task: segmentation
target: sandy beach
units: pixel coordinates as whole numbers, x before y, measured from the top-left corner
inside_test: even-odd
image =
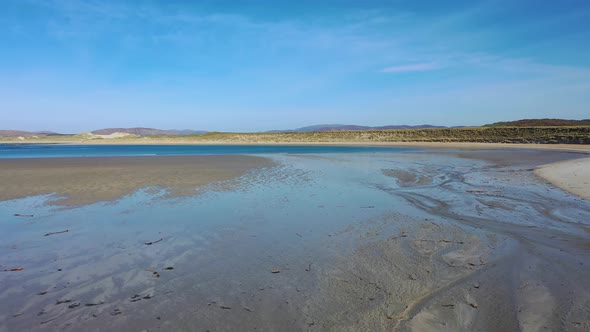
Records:
[[[0,332],[382,332],[532,332],[549,331],[590,332],[590,55],[590,0],[582,1],[383,1],[224,1],[8,0],[1,3],[0,103]]]
[[[0,182],[2,186],[0,201],[54,193],[57,199],[51,204],[68,205],[82,205],[105,201],[112,201],[133,193],[137,190],[152,187],[156,189],[168,189],[170,195],[193,195],[197,187],[214,182],[227,180],[238,177],[251,170],[272,165],[270,161],[264,158],[248,156],[169,156],[165,157],[148,156],[144,157],[113,157],[8,159],[0,160]]]
[[[587,162],[584,152],[525,149],[449,149],[445,148],[367,153],[274,154],[264,158],[243,156],[64,158],[0,160],[0,172],[13,200],[0,202],[4,237],[0,238],[0,284],[0,331],[68,329],[106,331],[176,330],[389,331],[536,331],[541,329],[580,331],[590,329],[590,316],[586,310],[589,297],[590,203],[547,183],[533,170],[551,168],[579,177]],[[13,198],[50,191],[68,198],[52,203],[71,205],[66,210],[37,198]],[[163,197],[157,191],[136,195],[128,194],[145,187],[169,188],[171,195]],[[230,180],[228,188],[208,187],[197,196],[194,188],[211,182]]]
[[[586,199],[590,200],[590,158],[584,158],[545,165],[540,167],[535,170],[535,174],[539,175],[562,189],[566,190]]]

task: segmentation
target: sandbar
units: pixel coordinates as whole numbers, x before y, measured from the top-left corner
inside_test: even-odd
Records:
[[[141,156],[139,157],[100,157],[78,158],[48,158],[4,159],[0,161],[0,182],[2,186],[0,193],[0,201],[54,193],[63,198],[51,203],[62,205],[84,205],[104,201],[112,201],[133,193],[139,189],[153,187],[169,189],[171,195],[184,196],[194,194],[196,187],[219,181],[227,180],[238,177],[253,169],[271,166],[272,162],[266,158],[253,156]]]

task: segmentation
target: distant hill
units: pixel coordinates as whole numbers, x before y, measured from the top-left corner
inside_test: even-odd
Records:
[[[63,135],[52,131],[47,131],[47,130],[45,131],[41,131],[33,132],[33,134],[38,135],[49,135],[47,136],[56,135]]]
[[[33,132],[17,130],[0,130],[0,137],[16,137],[23,136],[21,137],[42,136],[63,136],[68,134],[62,134],[51,131],[43,131]]]
[[[465,128],[460,126],[454,127],[438,126],[425,124],[421,125],[396,125],[374,126],[353,125],[339,124],[320,124],[292,129],[267,131],[267,133],[294,133],[317,132],[354,131],[387,130],[416,129],[433,129],[456,128]],[[186,129],[182,130],[171,129],[167,130],[153,128],[136,127],[132,128],[106,128],[90,132],[95,135],[110,135],[116,133],[125,133],[138,136],[179,136],[198,135],[207,133],[207,131]],[[572,126],[590,126],[590,119],[577,120],[559,119],[546,119],[524,119],[515,121],[499,122],[485,125],[481,127],[549,127]],[[50,131],[38,131],[34,132],[18,130],[0,130],[0,137],[31,137],[36,136],[40,137],[55,136],[69,136],[72,134],[63,134]]]
[[[375,126],[349,125],[339,124],[322,124],[316,125],[303,127],[295,129],[287,130],[273,130],[268,132],[316,132],[339,131],[349,131],[354,130],[358,131],[365,130],[382,130],[405,129],[415,129],[438,128],[448,128],[443,126],[423,125],[409,126],[411,125],[397,125]]]
[[[15,130],[0,130],[0,137],[13,137],[24,136],[22,137],[34,136],[35,134],[31,132]]]
[[[524,119],[515,121],[503,122],[498,122],[484,125],[484,127],[532,127],[555,126],[590,126],[590,119],[578,120],[556,119],[550,119],[547,118],[543,119]]]
[[[199,131],[184,129],[186,130],[164,130],[152,128],[143,128],[139,127],[137,128],[109,128],[92,131],[91,133],[97,135],[109,135],[115,133],[126,133],[135,135],[140,136],[164,136],[185,135],[189,135],[202,134],[206,131]]]

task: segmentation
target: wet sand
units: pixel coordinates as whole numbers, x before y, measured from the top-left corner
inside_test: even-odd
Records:
[[[272,157],[278,166],[243,175],[233,191],[215,192],[173,203],[144,196],[128,197],[107,206],[54,210],[27,202],[16,205],[0,204],[0,213],[19,210],[36,216],[7,220],[3,227],[12,236],[0,239],[1,268],[23,266],[24,271],[0,273],[0,331],[89,330],[105,331],[152,330],[222,331],[243,330],[320,331],[527,331],[548,330],[587,331],[590,327],[590,221],[590,203],[554,187],[534,174],[536,166],[580,157],[569,152],[523,151],[448,151],[433,150],[410,153],[380,154],[293,155]],[[43,237],[49,232],[65,229],[71,232]]]
[[[158,189],[169,189],[169,195],[185,196],[194,194],[197,187],[214,182],[238,177],[255,168],[268,167],[273,165],[268,159],[250,156],[146,156],[144,157],[111,157],[4,159],[0,160],[0,182],[2,186],[0,193],[0,201],[54,193],[57,198],[51,204],[68,205],[82,205],[105,201],[112,201],[133,193],[137,190],[150,187]]]
[[[555,330],[582,331],[590,328],[590,319],[587,287],[590,271],[586,267],[590,262],[587,255],[590,250],[590,210],[588,205],[565,201],[540,192],[531,191],[531,184],[537,183],[530,166],[554,160],[573,157],[566,154],[543,154],[532,152],[517,159],[511,159],[514,152],[509,151],[460,153],[458,157],[489,161],[488,165],[474,169],[448,169],[445,173],[432,164],[412,169],[384,169],[384,174],[395,179],[400,189],[381,187],[395,196],[405,198],[408,203],[429,214],[427,219],[412,219],[402,215],[388,216],[346,231],[375,239],[342,258],[329,273],[321,288],[325,290],[321,302],[323,307],[333,307],[333,313],[323,327],[336,331],[374,330],[427,331],[522,331]],[[582,208],[577,214],[567,215],[564,210]],[[379,240],[381,233],[387,234],[388,238]]]

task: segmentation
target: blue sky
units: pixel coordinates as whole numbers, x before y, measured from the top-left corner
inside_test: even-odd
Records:
[[[129,1],[3,0],[0,12],[0,129],[49,130],[77,132],[101,128],[133,126],[230,131],[256,131],[291,128],[322,123],[376,125],[399,124],[479,125],[497,121],[544,117],[590,118],[590,0],[539,1],[521,0],[465,1],[334,1]]]

